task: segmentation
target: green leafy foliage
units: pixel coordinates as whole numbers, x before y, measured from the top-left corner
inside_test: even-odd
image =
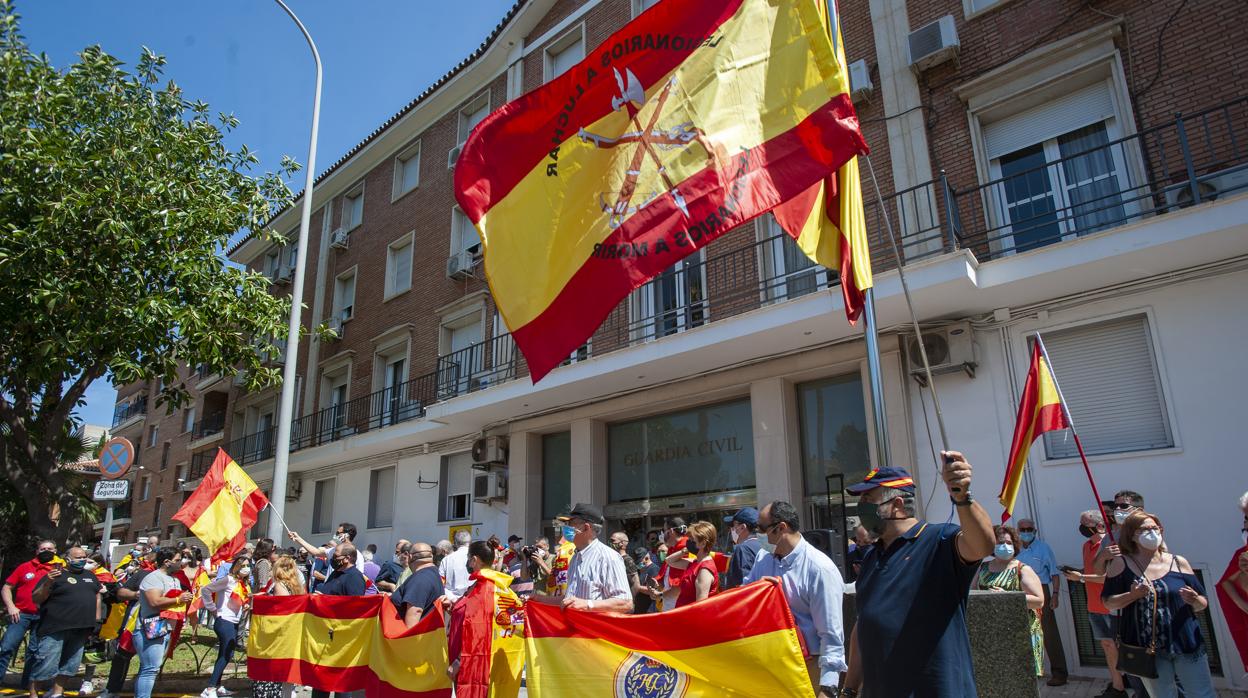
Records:
[[[188,398],[177,374],[179,365],[202,365],[228,376],[242,371],[251,390],[280,382],[280,369],[264,361],[285,338],[288,300],[274,297],[264,276],[226,264],[222,251],[237,231],[250,230],[265,238],[277,237],[263,227],[276,210],[290,204],[291,193],[277,173],[252,174],[258,158],[244,146],[232,151],[223,139],[239,122],[230,114],[213,115],[205,103],[188,100],[174,82],[162,82],[164,59],[144,47],[132,71],[97,47],[84,48],[75,64],[60,70],[25,45],[11,1],[0,0],[0,338],[0,423],[4,423],[3,473],[24,501],[33,533],[62,542],[87,516],[71,478],[58,469],[59,441],[89,384],[107,375],[117,385],[163,377],[165,386],[155,403],[176,408]],[[54,521],[46,511],[53,502],[70,514]]]

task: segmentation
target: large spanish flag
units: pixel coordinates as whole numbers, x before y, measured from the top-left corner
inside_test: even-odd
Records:
[[[566,359],[631,291],[726,232],[818,184],[866,147],[816,0],[683,0],[659,3],[613,34],[576,66],[490,115],[474,129],[456,163],[455,185],[458,202],[479,231],[485,250],[485,271],[497,304],[536,381]]]
[[[248,674],[250,679],[299,684],[330,692],[364,691],[369,698],[450,698],[452,692],[447,670],[447,646],[442,609],[424,615],[418,625],[407,629],[387,595],[353,597],[314,595],[288,596],[254,596],[248,650]]]
[[[244,547],[248,530],[255,524],[259,513],[268,503],[268,499],[243,469],[223,449],[219,449],[213,465],[192,494],[172,518],[186,525],[190,532],[202,541],[214,560],[228,559]]]
[[[1038,341],[1033,341],[1030,367],[1022,393],[1006,472],[999,498],[1004,508],[1001,521],[1006,522],[1011,516],[1032,443],[1044,432],[1070,428],[1053,375]]]
[[[742,696],[813,696],[812,686],[803,659],[801,640],[778,580],[772,577],[663,614],[631,616],[572,611],[540,604],[528,604],[527,610],[528,691],[535,698],[561,698],[565,696]]]
[[[858,163],[855,156],[837,171],[774,210],[777,221],[786,232],[797,240],[798,245],[809,258],[828,269],[838,270],[845,312],[850,324],[855,323],[864,308],[864,291],[874,285],[866,230]],[[821,15],[832,39],[839,69],[835,75],[838,81],[833,90],[849,93],[847,63],[837,11],[829,13],[826,4],[818,2]]]
[[[451,644],[458,645],[460,665],[455,682],[456,698],[513,698],[518,695],[525,658],[524,633],[525,605],[510,588],[512,576],[486,567],[474,575],[475,583],[452,612],[452,626],[449,633],[457,638]]]

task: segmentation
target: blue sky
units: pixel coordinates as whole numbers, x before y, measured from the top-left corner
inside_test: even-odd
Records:
[[[46,53],[57,67],[68,66],[83,47],[94,44],[131,65],[144,45],[167,58],[165,76],[179,84],[188,100],[204,100],[216,111],[233,112],[242,122],[229,140],[234,147],[245,143],[257,153],[265,170],[274,170],[284,153],[306,163],[313,84],[312,59],[300,32],[275,2],[260,0],[110,0],[16,0],[24,35],[33,50]],[[505,14],[513,0],[468,0],[464,2],[440,2],[433,0],[356,0],[352,2],[286,0],[311,32],[323,59],[324,77],[317,168],[320,172],[477,47]],[[107,380],[97,380],[87,392],[87,408],[79,413],[87,423],[109,425],[116,393]],[[291,189],[302,189],[302,173]]]

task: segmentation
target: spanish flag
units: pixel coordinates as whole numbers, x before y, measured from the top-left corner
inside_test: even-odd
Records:
[[[798,245],[810,259],[826,268],[838,270],[845,312],[850,324],[855,323],[863,311],[865,290],[873,286],[873,281],[857,158],[853,157],[835,173],[773,210],[779,225],[796,240]],[[823,2],[818,2],[820,14],[833,41],[839,69],[833,91],[849,93],[847,63],[841,33],[838,12],[829,13]]]
[[[634,616],[571,611],[540,604],[527,605],[528,691],[535,698],[561,698],[567,696],[624,696],[659,695],[654,687],[667,687],[662,696],[812,696],[811,682],[804,664],[801,639],[777,578],[769,578],[666,613]]]
[[[491,114],[474,129],[455,164],[455,190],[461,208],[478,229],[485,251],[485,271],[495,300],[536,381],[565,360],[634,289],[733,228],[812,188],[866,149],[836,56],[815,0],[686,0],[658,3],[604,41],[578,65]]]
[[[1030,369],[1023,389],[1006,472],[999,499],[1004,508],[1001,521],[1007,521],[1011,517],[1031,445],[1038,436],[1044,432],[1071,428],[1047,359],[1042,353],[1040,342],[1033,341]]]
[[[182,523],[205,544],[214,561],[228,559],[244,547],[247,533],[257,520],[259,512],[268,504],[268,499],[243,469],[221,448],[210,469],[194,492],[172,518]]]
[[[312,595],[292,596],[254,596],[248,650],[248,676],[253,680],[293,683],[331,692],[365,691],[368,698],[451,698],[451,683],[447,673],[447,648],[444,617],[440,605],[409,630],[387,595],[355,597]]]
[[[448,639],[453,656],[457,649],[460,665],[455,682],[455,695],[459,698],[513,698],[518,695],[525,658],[524,633],[525,605],[510,588],[513,579],[510,575],[486,568],[474,574],[475,584],[452,611],[452,623]]]

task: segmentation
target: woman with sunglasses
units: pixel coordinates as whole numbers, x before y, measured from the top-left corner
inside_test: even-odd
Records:
[[[201,694],[201,698],[216,698],[233,694],[222,685],[224,670],[231,659],[237,646],[238,627],[244,613],[251,605],[250,577],[252,569],[250,556],[246,552],[237,554],[232,560],[229,574],[215,580],[201,588],[200,592],[205,608],[216,615],[213,628],[218,640],[218,656],[207,687]]]

